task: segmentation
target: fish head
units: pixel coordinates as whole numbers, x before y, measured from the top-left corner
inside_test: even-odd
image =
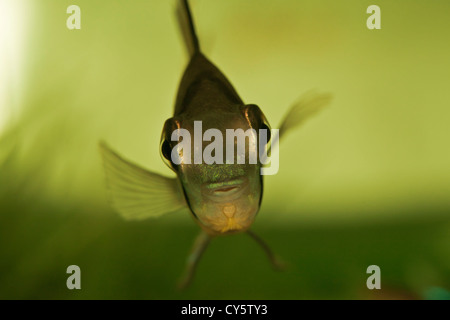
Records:
[[[259,128],[270,128],[264,116],[258,107],[254,105],[237,107],[237,112],[219,112],[206,115],[196,115],[195,121],[188,117],[177,116],[166,121],[161,138],[161,154],[163,159],[172,170],[176,172],[183,189],[186,200],[194,217],[202,228],[212,234],[222,234],[240,232],[247,230],[253,222],[259,210],[262,198],[263,184],[258,149]]]

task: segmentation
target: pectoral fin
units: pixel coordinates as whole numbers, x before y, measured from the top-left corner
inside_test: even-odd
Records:
[[[173,212],[186,207],[184,196],[181,188],[178,183],[177,179],[165,177],[156,173],[151,172],[131,163],[124,159],[111,149],[102,141],[99,146],[103,161],[109,194],[109,199],[112,206],[122,217],[128,220],[142,220],[151,217],[158,217],[166,213]]]
[[[291,108],[286,115],[284,119],[281,123],[279,127],[279,139],[292,129],[296,128],[303,124],[306,120],[321,110],[331,102],[332,95],[328,93],[317,93],[313,91],[304,94]]]

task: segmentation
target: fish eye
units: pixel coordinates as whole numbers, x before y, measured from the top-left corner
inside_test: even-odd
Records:
[[[164,140],[161,147],[161,151],[163,156],[168,160],[170,160],[171,156],[171,150],[169,142],[165,139]]]
[[[261,126],[261,130],[262,129],[266,130],[267,134],[267,142],[270,142],[271,138],[271,131],[270,126],[267,122],[263,122]]]
[[[173,169],[174,165],[171,158],[171,153],[172,149],[169,141],[165,139],[162,139],[160,149],[161,157],[164,162],[169,168]]]

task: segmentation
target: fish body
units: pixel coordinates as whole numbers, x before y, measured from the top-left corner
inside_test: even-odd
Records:
[[[194,133],[191,137],[193,146],[195,136],[194,123],[199,121],[202,126],[202,133],[209,129],[219,130],[222,137],[226,137],[227,129],[241,129],[245,132],[249,129],[257,129],[268,128],[267,120],[260,109],[255,105],[246,105],[225,75],[201,52],[194,25],[187,1],[181,1],[179,9],[179,16],[180,28],[185,36],[185,42],[190,54],[190,60],[180,83],[174,110],[174,116],[166,121],[161,138],[162,156],[167,160],[169,165],[177,174],[188,205],[193,216],[200,226],[207,232],[213,235],[247,230],[251,225],[259,209],[262,197],[263,181],[260,172],[260,163],[251,164],[247,162],[243,164],[238,164],[236,151],[233,163],[194,163],[193,159],[187,164],[174,165],[171,161],[171,151],[177,142],[170,139],[176,129],[183,129]],[[208,143],[202,143],[201,148],[203,152]],[[247,150],[247,152],[255,152],[255,150]]]
[[[254,104],[245,104],[225,75],[201,52],[187,0],[179,0],[178,15],[180,26],[189,54],[189,61],[179,85],[173,116],[165,122],[161,135],[160,152],[163,160],[177,175],[173,178],[168,178],[143,168],[125,159],[102,142],[100,148],[104,164],[111,205],[127,220],[140,220],[184,209],[188,209],[194,219],[203,230],[196,241],[189,259],[183,284],[187,285],[192,278],[196,265],[212,237],[220,235],[246,231],[260,244],[267,253],[274,266],[278,265],[277,260],[266,244],[249,229],[254,221],[262,202],[263,182],[261,171],[262,164],[257,153],[258,162],[249,161],[257,150],[251,147],[253,139],[257,140],[261,130],[270,130],[270,125],[260,108]],[[196,158],[196,154],[206,152],[210,142],[203,139],[208,130],[214,130],[219,136],[226,137],[229,130],[250,133],[246,136],[244,153],[236,152],[231,160],[208,163]],[[291,108],[280,126],[280,135],[302,123],[307,118],[329,103],[330,95],[312,93],[304,97]],[[174,134],[184,132],[191,133],[187,138],[183,136],[183,142],[193,146],[193,152],[188,152],[184,149],[176,148],[180,140],[174,139]],[[223,149],[217,149],[225,154],[229,149],[222,143]],[[200,144],[194,139],[201,134]],[[175,155],[183,161],[178,162],[173,159]],[[233,137],[231,143],[233,149],[236,142]],[[267,140],[263,147],[271,148]],[[196,130],[198,124],[201,124],[201,132]]]

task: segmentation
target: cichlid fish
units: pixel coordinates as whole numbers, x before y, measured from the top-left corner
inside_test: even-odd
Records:
[[[177,10],[178,20],[190,58],[180,83],[173,116],[165,122],[161,135],[160,152],[162,159],[177,176],[173,178],[168,178],[140,167],[124,159],[102,142],[100,145],[112,207],[127,220],[138,220],[159,216],[185,208],[189,210],[193,218],[202,230],[195,243],[187,264],[185,275],[181,283],[182,287],[186,286],[192,279],[197,263],[213,237],[219,235],[246,232],[262,246],[274,267],[278,268],[282,265],[262,239],[249,230],[260,208],[263,192],[263,178],[260,170],[262,166],[261,162],[240,164],[236,161],[232,163],[174,163],[172,153],[177,142],[172,140],[172,134],[181,128],[194,133],[194,122],[201,121],[203,130],[217,128],[225,137],[226,129],[242,129],[269,130],[270,126],[261,109],[253,104],[245,104],[233,86],[219,69],[205,57],[200,48],[187,0],[179,0]],[[279,128],[279,136],[272,137],[272,143],[277,143],[279,137],[284,136],[287,131],[299,125],[307,118],[329,103],[331,96],[327,94],[319,94],[309,93],[291,108]],[[253,151],[246,149],[246,158]],[[206,146],[203,142],[200,148],[205,150]],[[266,147],[270,150],[270,141]]]

